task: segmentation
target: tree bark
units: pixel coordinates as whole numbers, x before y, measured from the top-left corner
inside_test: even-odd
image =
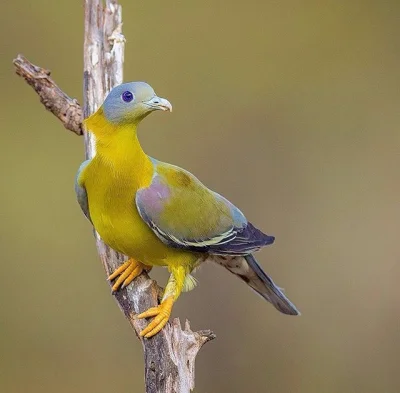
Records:
[[[155,281],[150,279],[145,272],[130,285],[115,294],[116,301],[143,344],[145,369],[145,384],[147,393],[189,393],[194,387],[195,376],[194,369],[196,354],[205,343],[216,337],[210,330],[192,332],[188,320],[182,330],[179,319],[175,319],[158,334],[150,339],[141,338],[138,333],[145,327],[148,321],[135,319],[135,315],[157,305],[161,290]],[[85,0],[84,74],[84,101],[83,114],[86,118],[101,105],[107,93],[116,85],[122,83],[125,39],[122,33],[122,24],[121,7],[116,0]],[[91,159],[95,154],[95,144],[92,133],[83,132],[82,121],[82,109],[76,100],[70,98],[62,92],[50,77],[50,72],[32,64],[19,54],[14,61],[17,74],[21,76],[35,89],[45,107],[58,117],[66,128],[78,134],[84,133],[86,157]],[[116,252],[103,243],[100,237],[95,233],[97,250],[108,276],[127,258]]]

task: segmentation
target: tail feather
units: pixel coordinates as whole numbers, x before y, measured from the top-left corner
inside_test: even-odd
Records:
[[[254,290],[265,299],[271,303],[276,309],[285,314],[290,315],[300,315],[300,313],[291,301],[287,298],[279,287],[277,287],[270,277],[265,273],[257,262],[252,254],[242,257],[226,258],[222,257],[218,258],[217,262],[239,277],[244,281]]]

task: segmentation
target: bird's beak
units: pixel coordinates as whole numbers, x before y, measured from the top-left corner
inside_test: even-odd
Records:
[[[167,100],[163,98],[156,96],[153,97],[153,98],[142,103],[146,105],[147,106],[152,110],[159,110],[172,112],[172,107],[171,103]]]

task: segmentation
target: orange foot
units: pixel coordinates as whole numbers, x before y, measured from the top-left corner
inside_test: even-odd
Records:
[[[149,338],[153,336],[159,332],[167,323],[169,319],[174,301],[173,297],[169,297],[163,300],[159,306],[150,308],[146,311],[136,316],[137,319],[147,318],[151,317],[155,317],[148,325],[145,329],[140,332],[141,337]]]
[[[118,278],[115,282],[112,287],[112,292],[114,293],[120,288],[122,289],[131,283],[135,278],[141,274],[143,270],[150,271],[152,267],[145,265],[140,262],[131,258],[128,260],[116,270],[108,278],[109,281],[113,280],[118,277]]]

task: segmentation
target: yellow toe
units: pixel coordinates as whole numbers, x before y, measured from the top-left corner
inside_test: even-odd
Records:
[[[112,288],[113,292],[117,291],[121,285],[136,269],[134,264],[130,264],[120,275],[117,279]]]
[[[122,289],[130,284],[141,272],[141,270],[137,267],[130,273],[124,281],[121,287],[121,289]]]
[[[112,291],[115,292],[119,289],[125,287],[131,283],[135,278],[141,274],[143,270],[149,270],[147,266],[131,258],[125,262],[108,277],[109,281],[116,279],[116,280],[112,287]]]
[[[108,277],[108,280],[112,281],[114,279],[122,273],[130,266],[131,262],[131,260],[127,260],[117,269]]]
[[[169,319],[172,310],[173,302],[173,298],[169,297],[162,302],[159,306],[153,307],[142,313],[136,316],[136,318],[140,319],[144,318],[155,317],[148,325],[148,326],[139,333],[141,337],[149,338],[160,332],[167,323]]]

